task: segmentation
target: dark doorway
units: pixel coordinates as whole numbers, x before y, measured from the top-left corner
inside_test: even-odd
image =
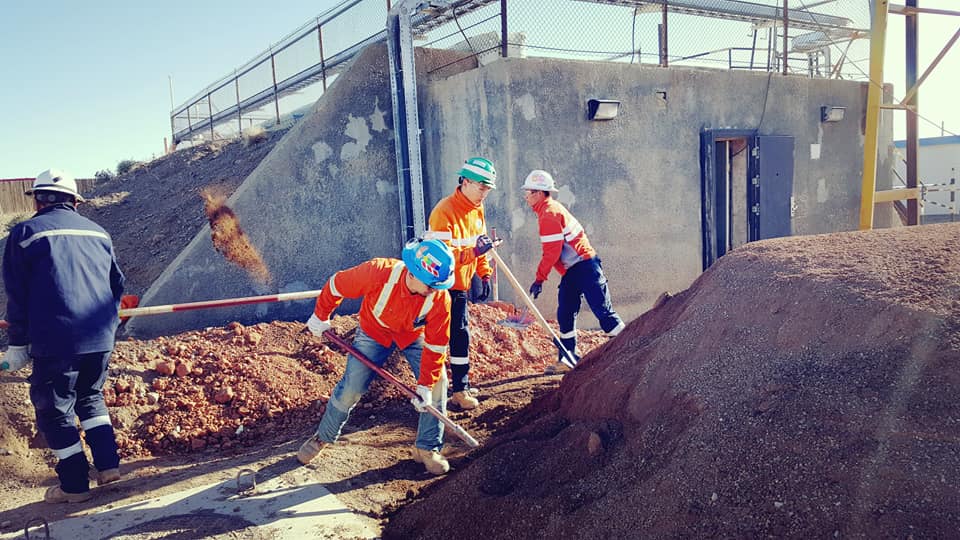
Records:
[[[707,130],[701,133],[701,160],[703,268],[707,268],[727,252],[749,241],[791,235],[790,215],[792,191],[793,155],[793,136],[762,136],[751,130]]]

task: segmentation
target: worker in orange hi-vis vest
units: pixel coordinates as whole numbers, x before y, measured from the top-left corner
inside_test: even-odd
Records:
[[[456,280],[450,291],[451,299],[450,359],[453,395],[450,400],[462,409],[475,409],[478,405],[477,392],[469,387],[469,316],[467,307],[468,295],[474,274],[480,278],[482,289],[476,300],[483,302],[489,297],[491,290],[490,281],[493,271],[485,253],[500,243],[499,239],[493,240],[487,235],[483,203],[489,192],[496,188],[496,170],[490,161],[481,157],[473,157],[466,160],[459,172],[458,186],[453,194],[441,200],[432,210],[429,220],[429,229],[423,237],[441,240],[451,246],[456,262]]]
[[[613,308],[606,278],[602,269],[600,259],[590,244],[584,229],[577,220],[562,204],[552,197],[557,190],[553,177],[546,171],[534,170],[526,178],[522,187],[526,202],[538,216],[539,234],[542,247],[542,256],[536,271],[536,278],[529,290],[532,297],[537,298],[542,291],[542,285],[547,279],[552,268],[562,276],[559,286],[557,316],[560,340],[564,347],[578,359],[576,352],[576,319],[581,306],[581,297],[585,297],[589,306],[608,336],[617,336],[626,326]],[[563,373],[571,368],[559,361],[545,369],[546,374]]]
[[[442,453],[444,426],[438,419],[422,409],[430,404],[445,414],[447,386],[445,363],[448,344],[451,306],[448,291],[455,279],[453,254],[447,245],[437,240],[412,240],[403,248],[402,259],[376,258],[334,274],[324,286],[306,326],[318,337],[331,328],[329,318],[344,298],[362,298],[359,316],[359,326],[352,344],[354,348],[381,368],[393,350],[400,349],[417,378],[416,399],[410,400],[420,412],[418,431],[413,453],[414,460],[423,464],[430,473],[438,475],[448,472],[449,464]],[[300,447],[296,458],[306,465],[315,458],[326,445],[336,441],[353,408],[367,390],[375,375],[373,370],[349,354],[344,374],[334,389],[315,434]]]

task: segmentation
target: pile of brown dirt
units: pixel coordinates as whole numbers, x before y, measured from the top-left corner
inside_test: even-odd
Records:
[[[716,537],[952,537],[960,528],[960,325],[960,255],[955,248],[960,226],[952,224],[771,240],[750,244],[726,255],[685,292],[631,323],[619,337],[595,350],[551,392],[517,415],[463,472],[429,488],[428,495],[406,506],[390,519],[385,538],[608,537],[631,538]]]

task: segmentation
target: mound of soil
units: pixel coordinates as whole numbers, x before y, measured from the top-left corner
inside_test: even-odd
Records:
[[[781,239],[749,244],[726,255],[685,292],[631,323],[621,335],[594,351],[553,391],[535,401],[480,450],[470,467],[440,483],[390,519],[385,538],[597,537],[602,538],[742,537],[952,537],[960,527],[960,348],[957,313],[960,306],[960,255],[954,247],[960,225],[951,224]]]

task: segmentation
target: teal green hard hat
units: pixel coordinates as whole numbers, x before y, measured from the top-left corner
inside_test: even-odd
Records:
[[[496,171],[492,162],[485,158],[481,157],[472,157],[466,160],[459,172],[459,176],[474,181],[490,186],[492,189],[496,189]]]

